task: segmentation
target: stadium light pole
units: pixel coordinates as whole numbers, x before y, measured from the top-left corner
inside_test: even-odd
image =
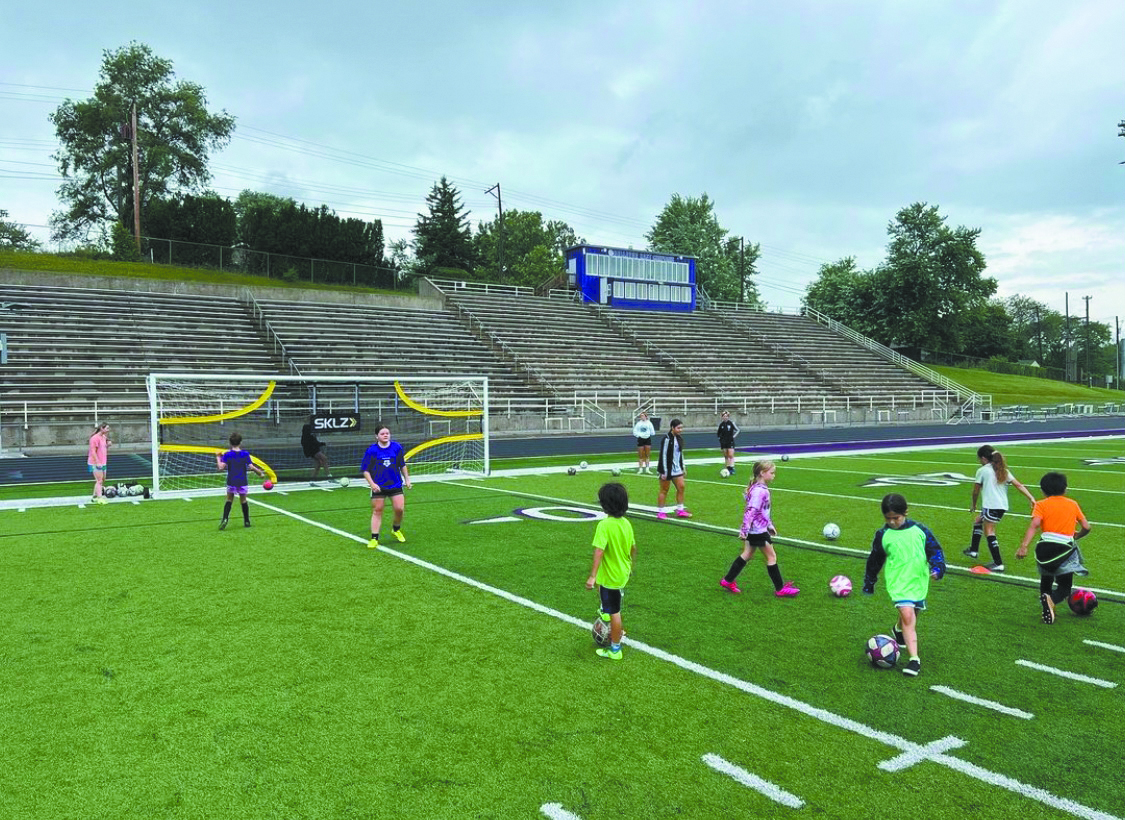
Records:
[[[500,184],[499,182],[484,192],[486,193],[493,194],[497,197],[499,214],[498,221],[498,273],[500,282],[505,281],[504,266],[504,231],[502,201]]]

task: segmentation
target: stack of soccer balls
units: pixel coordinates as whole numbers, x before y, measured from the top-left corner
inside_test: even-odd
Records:
[[[600,646],[608,646],[610,642],[610,635],[611,625],[609,620],[603,618],[600,611],[592,623],[591,629],[592,639]]]
[[[898,645],[893,637],[880,634],[870,638],[866,645],[865,652],[869,660],[875,667],[885,669],[893,668],[897,662],[899,655]]]

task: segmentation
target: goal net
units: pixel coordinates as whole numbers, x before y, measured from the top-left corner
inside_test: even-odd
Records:
[[[488,475],[489,467],[487,403],[489,386],[485,377],[335,377],[309,378],[275,375],[215,373],[156,373],[147,377],[152,433],[153,492],[159,493],[203,493],[225,491],[225,473],[218,470],[215,458],[228,450],[231,433],[240,433],[243,447],[271,481],[310,483],[317,462],[306,454],[301,440],[305,426],[322,443],[332,479],[361,480],[360,467],[365,450],[375,441],[377,424],[389,426],[393,440],[402,445],[412,480],[423,476]],[[323,469],[316,480],[330,480]]]

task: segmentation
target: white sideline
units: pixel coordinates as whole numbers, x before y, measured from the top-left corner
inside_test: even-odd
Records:
[[[745,786],[759,792],[771,800],[791,808],[800,808],[804,805],[804,801],[792,794],[732,763],[717,755],[708,753],[702,756],[702,761],[711,768],[730,777]]]
[[[1016,664],[1029,668],[1045,672],[1069,679],[1090,684],[1104,688],[1117,688],[1117,683],[1094,678],[1021,659],[1015,661]]]
[[[952,737],[940,739],[932,744],[920,744],[756,685],[630,638],[623,641],[634,649],[706,678],[868,739],[880,742],[909,755],[912,763],[926,760],[942,765],[978,780],[1087,820],[1124,820],[1113,815],[1097,810],[944,753],[939,745],[962,741]],[[482,591],[585,630],[589,629],[588,622],[522,597],[388,547],[380,547],[379,551]],[[251,503],[361,544],[366,544],[367,539],[252,498]],[[903,759],[901,755],[886,762],[891,763]]]
[[[1035,715],[1013,707],[1009,707],[993,701],[975,697],[941,685],[932,685],[929,689],[958,700],[988,708],[1018,718],[1028,720],[1033,719]]]

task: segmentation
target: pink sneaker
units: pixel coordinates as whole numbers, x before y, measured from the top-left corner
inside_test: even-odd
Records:
[[[799,594],[800,590],[791,581],[787,581],[780,590],[775,591],[775,596],[780,597],[793,597]]]
[[[692,514],[684,508],[678,508],[675,513],[677,517],[686,518],[691,518]]]
[[[724,578],[720,580],[720,585],[732,593],[738,594],[742,592],[735,582],[728,581]]]
[[[657,513],[657,518],[662,520],[667,518],[667,513],[662,510]]]

